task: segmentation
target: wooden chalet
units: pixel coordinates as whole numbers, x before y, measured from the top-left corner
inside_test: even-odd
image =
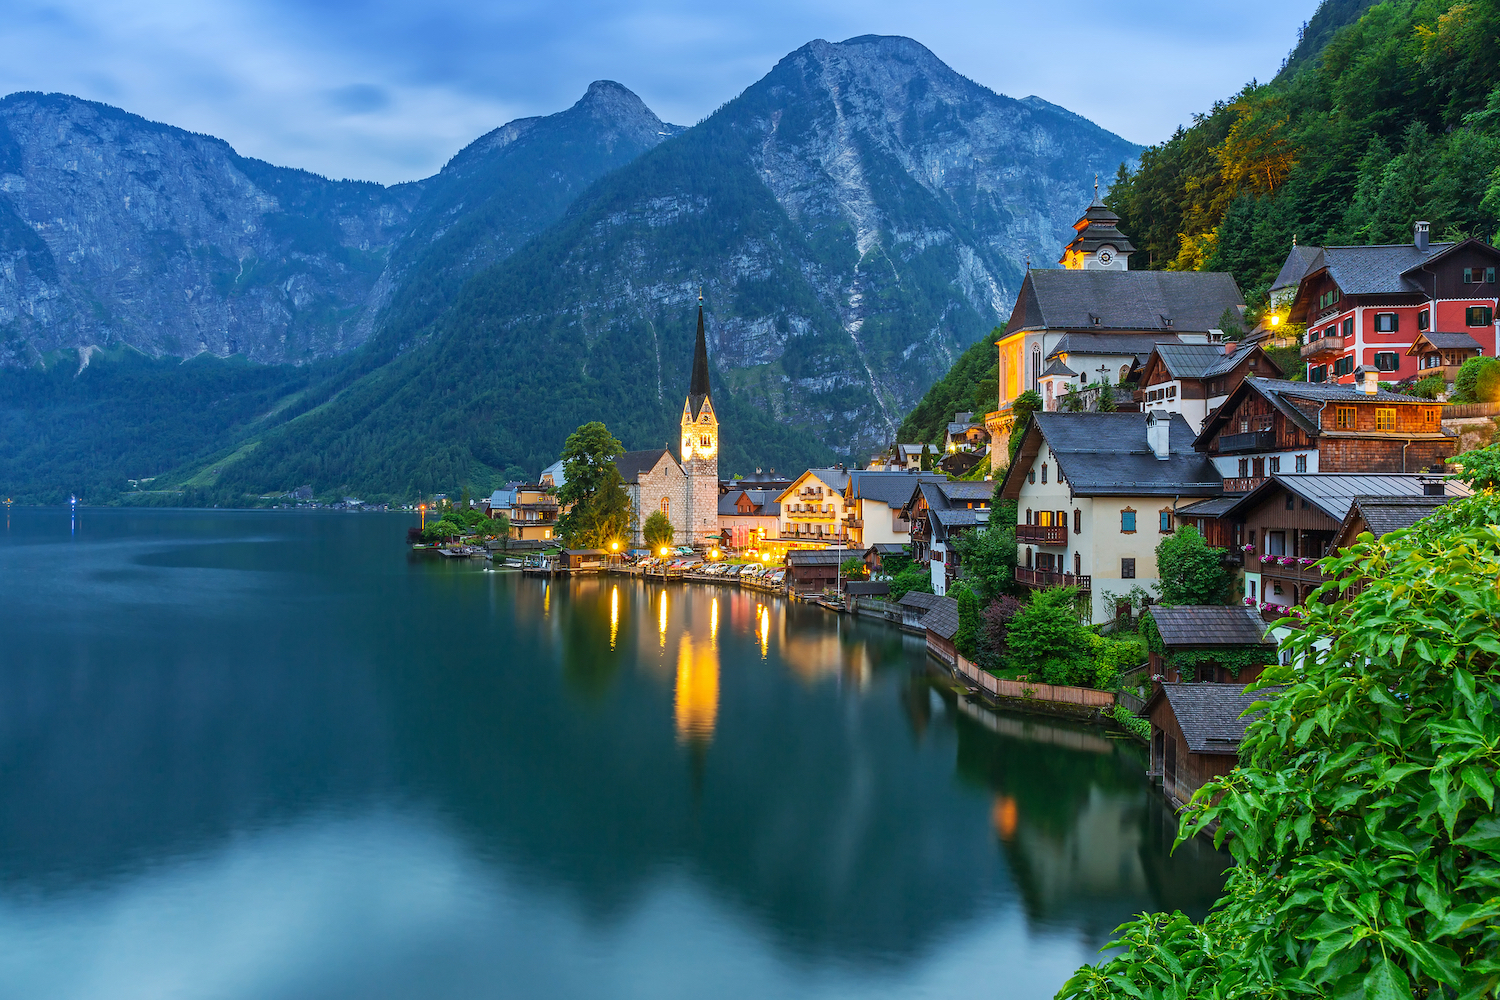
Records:
[[[1449,384],[1455,381],[1459,367],[1466,361],[1484,355],[1484,347],[1468,332],[1438,332],[1428,331],[1418,335],[1406,353],[1416,359],[1417,370],[1410,378],[1411,382],[1440,374]]]
[[[1428,488],[1422,496],[1400,495],[1361,495],[1353,498],[1348,511],[1334,535],[1333,545],[1337,549],[1348,547],[1366,532],[1378,539],[1391,532],[1408,529],[1440,507],[1454,499],[1443,492],[1438,492],[1436,484],[1427,484]]]
[[[1278,689],[1273,688],[1251,693],[1239,684],[1201,683],[1165,683],[1158,685],[1142,710],[1152,726],[1150,775],[1160,778],[1166,798],[1181,808],[1208,780],[1228,774],[1238,765],[1238,752],[1249,720],[1244,715],[1254,702],[1270,700]]]
[[[564,549],[557,557],[556,567],[573,572],[597,572],[604,568],[608,553],[602,549]]]
[[[1411,473],[1440,467],[1453,452],[1454,439],[1442,433],[1440,403],[1379,389],[1373,370],[1359,386],[1316,384],[1247,377],[1206,420],[1193,446],[1209,457],[1222,476],[1225,493],[1247,493],[1277,473]]]
[[[1237,345],[1227,341],[1223,344],[1156,344],[1145,362],[1132,370],[1130,379],[1138,384],[1133,397],[1144,409],[1181,413],[1195,432],[1200,430],[1209,413],[1218,408],[1245,379],[1251,377],[1281,378],[1285,375],[1258,344]]]
[[[850,556],[857,555],[856,551],[836,549],[795,549],[787,552],[785,558],[786,574],[785,578],[788,591],[801,594],[816,593],[836,588],[841,562]]]

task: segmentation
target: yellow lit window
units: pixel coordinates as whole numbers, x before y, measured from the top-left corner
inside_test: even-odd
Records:
[[[1375,414],[1376,429],[1381,430],[1392,431],[1396,429],[1396,410],[1393,408],[1377,408]]]
[[[1355,407],[1345,407],[1341,406],[1336,408],[1335,419],[1336,425],[1336,429],[1343,430],[1353,430],[1356,426],[1356,417],[1357,411]]]
[[[1436,408],[1424,408],[1423,412],[1424,422],[1431,427],[1440,424],[1440,410]]]

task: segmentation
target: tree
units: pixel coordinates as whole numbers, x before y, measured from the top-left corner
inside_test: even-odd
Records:
[[[1020,393],[1012,402],[1011,412],[1013,420],[1008,441],[1009,459],[1013,462],[1031,415],[1043,408],[1043,400],[1036,390],[1029,389]]]
[[[1222,563],[1223,550],[1209,547],[1195,526],[1179,525],[1172,534],[1163,539],[1156,549],[1159,580],[1157,589],[1161,602],[1170,605],[1212,605],[1225,603],[1231,578]]]
[[[1179,913],[1146,915],[1116,929],[1118,958],[1079,971],[1058,994],[1065,998],[1171,996],[1187,1000],[1271,996],[1492,997],[1500,974],[1500,900],[1495,889],[1500,863],[1500,817],[1494,811],[1500,739],[1500,589],[1500,495],[1488,491],[1443,506],[1411,529],[1376,540],[1367,535],[1321,564],[1331,578],[1305,605],[1304,618],[1281,645],[1292,664],[1270,666],[1256,685],[1266,696],[1240,747],[1240,767],[1196,792],[1183,819],[1179,843],[1216,825],[1215,843],[1228,845],[1235,859],[1222,900],[1201,925]]]
[[[1077,591],[1073,588],[1051,588],[1034,592],[1029,602],[1012,617],[1006,633],[1012,667],[1049,683],[1068,684],[1091,679],[1093,667],[1089,635],[1080,618],[1077,605]]]
[[[1461,403],[1492,402],[1500,399],[1500,359],[1489,357],[1475,357],[1464,361],[1455,377],[1455,392],[1452,402]]]
[[[674,528],[666,514],[658,510],[652,512],[645,521],[642,527],[643,537],[647,546],[654,555],[662,546],[668,546],[672,543],[675,532]]]
[[[953,585],[952,592],[958,606],[958,627],[954,637],[954,644],[959,653],[972,661],[978,656],[978,647],[983,627],[982,614],[983,602],[964,581],[960,580]]]
[[[558,533],[571,547],[603,548],[629,531],[630,511],[629,502],[615,459],[624,452],[623,446],[608,431],[604,424],[596,421],[584,424],[568,437],[563,450],[565,484],[558,490],[558,502],[564,511],[558,519]]]
[[[1116,412],[1117,406],[1114,396],[1114,391],[1107,375],[1101,377],[1098,387],[1098,393],[1096,405],[1096,411],[1101,413]]]
[[[424,539],[431,541],[451,540],[465,534],[467,530],[465,526],[449,515],[446,515],[435,523],[429,526],[423,534]]]
[[[1003,501],[993,507],[988,525],[961,534],[957,539],[955,545],[959,555],[964,577],[987,602],[1003,594],[1013,592],[1016,587],[1015,572],[1017,561],[1017,545],[1015,533],[1015,501]]]
[[[1493,444],[1487,447],[1466,452],[1451,460],[1453,465],[1461,469],[1457,477],[1475,489],[1493,489],[1500,488],[1500,445]]]
[[[997,656],[1004,657],[1008,652],[1008,641],[1007,637],[1009,624],[1022,607],[1021,601],[1005,593],[994,599],[983,612],[983,624],[985,637],[989,647]]]

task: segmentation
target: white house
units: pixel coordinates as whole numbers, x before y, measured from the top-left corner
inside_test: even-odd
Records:
[[[1092,621],[1101,622],[1115,616],[1115,601],[1137,586],[1150,590],[1158,581],[1155,548],[1175,527],[1173,508],[1187,500],[1219,495],[1223,481],[1209,459],[1192,448],[1194,433],[1182,415],[1155,411],[1148,413],[1033,413],[1016,459],[1006,472],[999,495],[1017,502],[1018,581],[1032,587],[1074,586],[1091,596]]]

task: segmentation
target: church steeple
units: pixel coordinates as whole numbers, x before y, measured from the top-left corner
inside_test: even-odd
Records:
[[[705,401],[709,400],[711,395],[707,354],[702,292],[700,288],[696,338],[688,401],[691,416],[696,419],[699,415]]]
[[[1074,225],[1076,236],[1067,246],[1059,263],[1068,269],[1083,269],[1126,270],[1128,258],[1134,250],[1126,235],[1118,229],[1119,217],[1105,206],[1099,194],[1098,177],[1096,173],[1094,185],[1094,198],[1082,217]]]

